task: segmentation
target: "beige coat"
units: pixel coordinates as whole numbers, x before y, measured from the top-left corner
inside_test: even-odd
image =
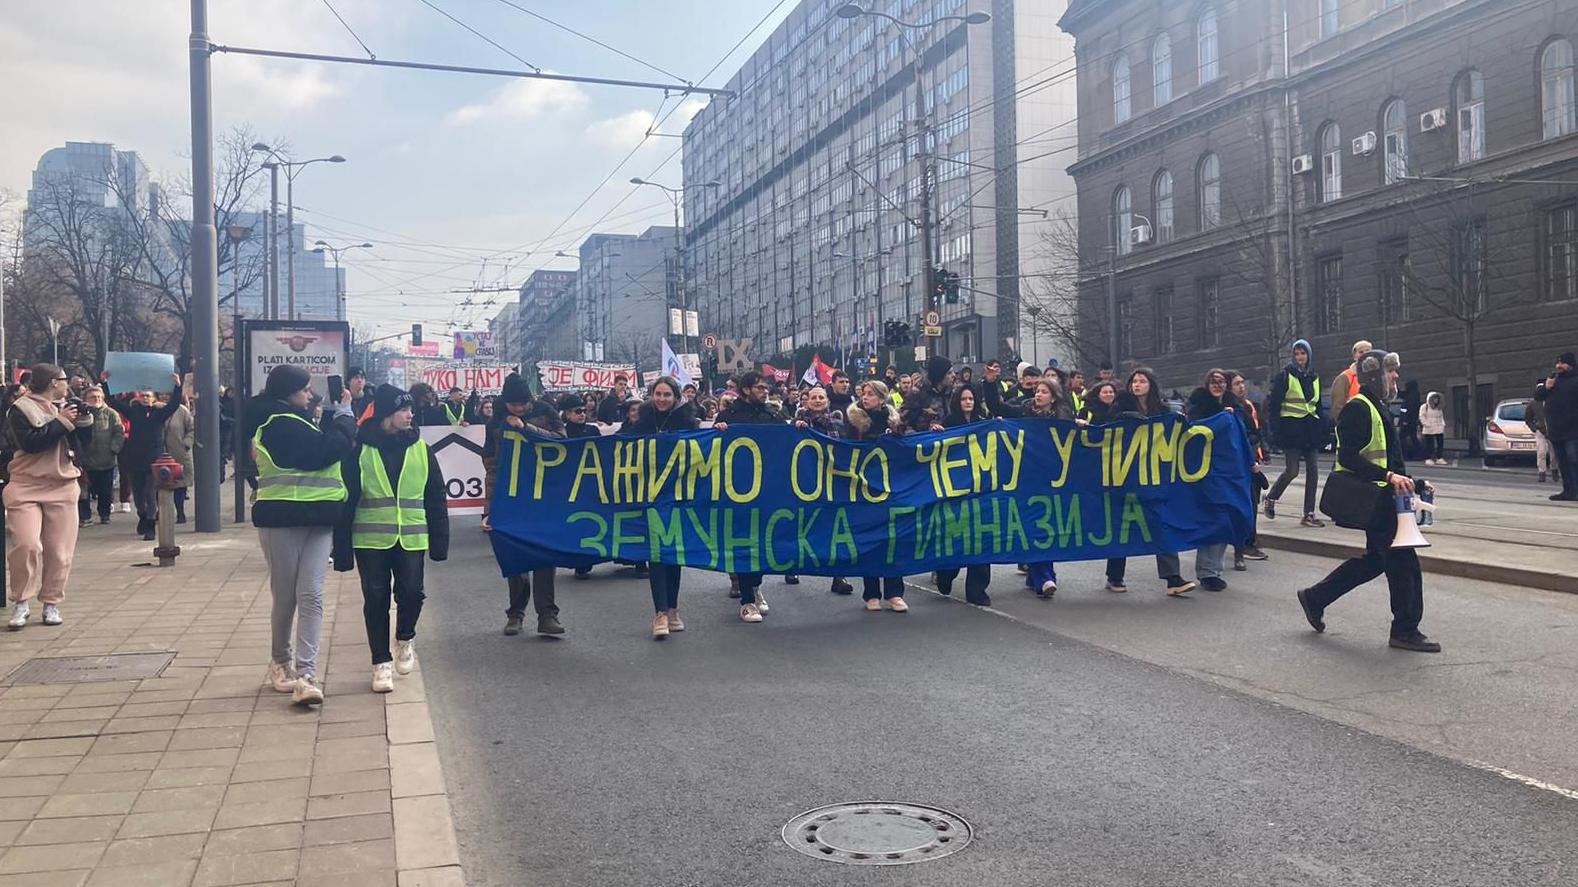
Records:
[[[187,406],[181,405],[165,422],[163,443],[165,451],[173,458],[181,463],[183,470],[183,478],[179,486],[185,488],[191,488],[194,470],[192,453],[195,437],[195,420]]]

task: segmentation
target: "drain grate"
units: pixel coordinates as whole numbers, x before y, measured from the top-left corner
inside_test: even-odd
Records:
[[[900,865],[937,859],[959,851],[971,842],[973,835],[970,825],[956,814],[936,808],[915,804],[864,802],[835,804],[807,811],[791,819],[782,830],[783,839],[792,849],[812,857],[850,865]]]
[[[0,683],[12,685],[97,682],[133,680],[157,677],[174,658],[174,653],[160,652],[71,657],[37,658],[25,661],[8,675]]]

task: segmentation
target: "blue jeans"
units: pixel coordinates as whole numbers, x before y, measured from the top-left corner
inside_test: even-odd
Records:
[[[650,564],[648,580],[655,611],[661,613],[677,608],[681,573],[680,565],[654,563]]]
[[[863,600],[878,600],[902,597],[904,592],[903,577],[899,576],[877,577],[862,577],[863,589]],[[742,575],[741,587],[743,600],[746,593],[744,578]]]
[[[1057,580],[1055,563],[1051,562],[1030,563],[1030,570],[1026,579],[1027,586],[1037,592],[1048,582],[1056,584]]]
[[[1202,547],[1196,550],[1195,567],[1197,578],[1220,578],[1227,546],[1223,544],[1216,544]]]

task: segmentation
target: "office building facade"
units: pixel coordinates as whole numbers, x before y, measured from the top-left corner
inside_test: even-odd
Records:
[[[892,23],[870,15],[843,19],[834,0],[804,0],[726,84],[738,97],[714,99],[687,127],[684,144],[687,296],[699,308],[703,330],[731,338],[751,337],[760,356],[805,346],[868,343],[891,320],[908,324],[918,345],[926,299],[921,243],[923,173],[928,165],[934,264],[960,277],[958,302],[940,301],[942,352],[958,360],[1049,352],[1052,347],[1024,335],[1044,282],[1056,279],[1061,260],[1046,244],[1048,228],[1073,219],[1073,185],[1063,170],[1073,153],[1075,100],[1072,41],[1056,27],[1064,0],[1036,4],[1006,0],[883,0],[866,6],[909,23],[939,22],[911,32],[911,45]],[[984,25],[940,20],[978,10],[992,15]],[[927,114],[916,118],[916,55]],[[922,144],[922,120],[932,139]]]

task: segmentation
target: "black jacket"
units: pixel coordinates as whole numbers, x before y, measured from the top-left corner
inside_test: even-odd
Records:
[[[1397,432],[1389,410],[1382,404],[1377,404],[1386,440],[1387,465],[1384,469],[1372,463],[1362,455],[1362,451],[1370,442],[1372,435],[1372,418],[1370,409],[1356,396],[1345,404],[1339,416],[1337,426],[1338,462],[1343,468],[1353,472],[1362,480],[1375,482],[1384,481],[1388,471],[1407,476]]]
[[[1326,403],[1325,386],[1322,384],[1322,395],[1315,397],[1316,412],[1313,416],[1302,418],[1284,418],[1279,415],[1287,394],[1289,376],[1298,376],[1306,396],[1311,396],[1320,376],[1314,371],[1312,359],[1308,369],[1301,371],[1291,361],[1274,379],[1265,406],[1264,424],[1271,433],[1277,445],[1284,449],[1319,449],[1325,442]]]
[[[855,400],[853,393],[838,394],[829,386],[828,391],[829,407],[830,411],[836,411],[840,413],[845,413],[850,406],[854,404]],[[853,384],[851,388],[853,391]]]
[[[1083,408],[1079,412],[1077,417],[1085,420],[1090,424],[1101,424],[1115,421],[1117,417],[1116,412],[1117,399],[1111,407],[1096,398],[1086,395]]]
[[[932,385],[928,383],[914,390],[904,399],[901,411],[901,421],[907,430],[916,431],[930,431],[933,424],[942,424],[949,411],[949,402],[953,389],[943,384]]]
[[[1186,410],[1186,417],[1192,421],[1197,421],[1217,414],[1224,411],[1224,405],[1209,393],[1207,389],[1199,387],[1192,392],[1188,400]]]
[[[625,418],[625,404],[629,397],[620,398],[614,389],[610,389],[599,403],[595,417],[598,422],[605,424],[621,424]]]
[[[311,471],[320,470],[343,461],[353,450],[357,432],[354,418],[348,414],[326,415],[321,426],[316,428],[308,423],[284,419],[268,422],[269,417],[280,414],[300,415],[284,401],[267,401],[267,411],[259,416],[259,425],[267,424],[262,433],[261,443],[279,467]],[[296,502],[259,499],[253,507],[252,520],[255,527],[266,528],[308,527],[316,526],[333,527],[339,522],[344,502]]]
[[[146,406],[136,401],[135,397],[129,398],[117,404],[117,408],[130,424],[130,434],[123,448],[122,455],[127,465],[144,470],[164,451],[163,434],[165,421],[180,408],[182,389],[177,385],[168,402],[163,406]]]
[[[567,438],[574,438],[597,437],[601,436],[600,431],[595,427],[589,423],[582,423],[566,422],[564,425],[564,433]]]
[[[397,491],[407,449],[420,440],[420,433],[416,425],[404,434],[392,435],[384,431],[379,422],[369,420],[357,431],[357,447],[342,460],[342,473],[348,492],[348,498],[335,525],[332,555],[335,571],[348,571],[354,567],[352,528],[355,510],[361,494],[360,457],[363,448],[372,447],[377,450],[392,488]],[[450,540],[447,497],[443,475],[434,453],[428,449],[428,477],[422,494],[429,541],[428,555],[434,562],[447,560]]]
[[[658,411],[651,402],[642,402],[639,408],[637,420],[622,427],[619,433],[626,434],[651,434],[691,430],[700,426],[694,402],[681,402],[676,407],[665,413]]]
[[[717,416],[716,421],[730,425],[763,424],[783,424],[788,421],[786,417],[769,403],[751,403],[744,396],[735,400]]]
[[[1146,418],[1159,415],[1165,415],[1167,410],[1164,402],[1158,410],[1154,412],[1146,409],[1136,396],[1126,390],[1118,394],[1111,409],[1111,419],[1121,419]]]
[[[1554,387],[1549,387],[1544,382],[1534,391],[1534,399],[1544,404],[1548,439],[1554,442],[1578,440],[1578,370],[1571,370],[1558,376]]]
[[[850,408],[846,414],[846,439],[857,440],[877,440],[895,427],[902,431],[902,427],[897,425],[897,415],[891,404],[885,404],[875,410],[868,411],[857,405]]]

